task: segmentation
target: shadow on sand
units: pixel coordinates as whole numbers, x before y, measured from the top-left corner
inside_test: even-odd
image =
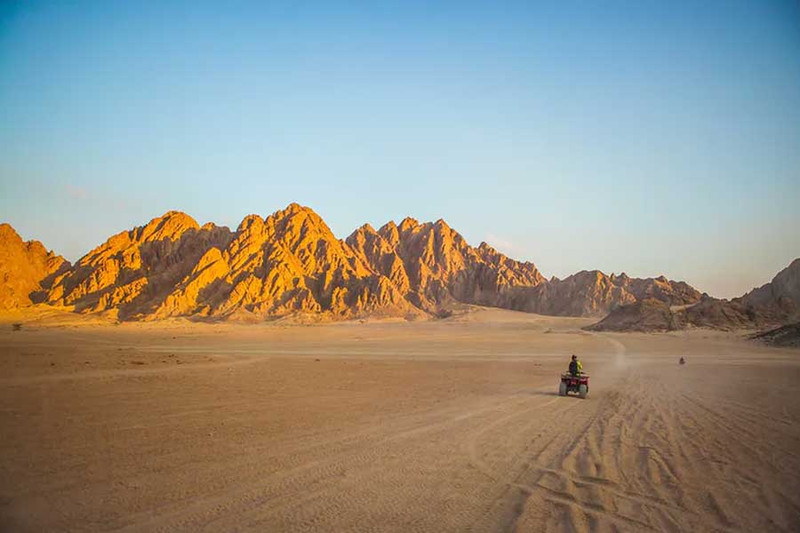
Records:
[[[539,396],[556,397],[560,396],[557,391],[532,391],[532,395]],[[580,399],[580,397],[574,394],[568,394],[563,397],[567,398]]]
[[[532,394],[538,396],[559,396],[558,392],[556,391],[549,392],[543,391],[532,391]]]

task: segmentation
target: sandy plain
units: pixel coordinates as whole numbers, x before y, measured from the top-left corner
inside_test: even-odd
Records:
[[[0,531],[798,531],[800,527],[800,351],[765,347],[732,334],[702,331],[673,334],[592,334],[579,330],[588,320],[544,317],[496,310],[480,310],[454,319],[409,323],[349,323],[314,326],[199,324],[186,322],[110,325],[85,322],[31,321],[15,332],[8,323],[0,326]],[[572,353],[578,353],[592,377],[588,399],[557,396],[558,377]],[[689,364],[676,364],[682,354]]]

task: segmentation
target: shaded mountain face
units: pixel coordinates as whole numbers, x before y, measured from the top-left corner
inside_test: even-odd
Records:
[[[671,281],[662,276],[657,278],[631,278],[624,274],[617,276],[609,276],[599,271],[581,271],[562,280],[555,279],[531,289],[522,289],[510,295],[506,307],[518,310],[548,315],[567,316],[603,316],[618,307],[648,299],[660,301],[669,306],[690,304],[700,300],[701,293],[684,282]]]
[[[24,242],[12,227],[8,224],[0,224],[0,309],[12,309],[28,306],[42,301],[54,278],[71,266],[63,257],[46,250],[41,242],[33,240]]]
[[[592,331],[639,331],[643,332],[670,331],[678,328],[669,305],[663,301],[651,298],[618,307],[598,323],[584,329]]]
[[[789,347],[800,347],[800,321],[754,335],[750,338],[776,346]]]
[[[782,324],[789,315],[774,308],[755,306],[746,303],[739,299],[735,299],[731,301],[717,299],[705,296],[698,304],[687,308],[677,315],[679,319],[679,329],[684,329],[690,327],[697,327],[724,330],[751,329],[761,329],[773,327]]]
[[[788,316],[795,315],[800,311],[800,258],[797,258],[786,268],[781,271],[768,283],[746,294],[739,299],[743,304],[764,310],[768,309],[775,313],[784,313]]]
[[[691,328],[707,328],[728,331],[744,329],[748,330],[770,328],[781,324],[786,317],[782,314],[777,314],[768,309],[761,309],[748,306],[737,300],[727,301],[704,296],[701,301],[693,305],[676,309],[663,302],[650,299],[622,306],[613,310],[603,320],[585,329],[596,331],[670,331]]]
[[[657,315],[667,317],[654,327],[654,308],[633,304],[628,304],[614,310],[603,320],[587,329],[621,331],[663,330],[683,329],[693,327],[707,328],[724,330],[773,328],[800,318],[800,259],[796,259],[788,267],[777,274],[771,282],[740,297],[729,301],[709,297],[705,295],[695,304],[672,310],[665,303],[664,308],[657,311]]]
[[[173,210],[141,227],[119,233],[81,258],[74,267],[58,269],[40,290],[49,304],[72,306],[78,312],[104,312],[123,320],[154,319],[179,316],[260,320],[297,314],[313,314],[336,319],[368,316],[443,316],[462,304],[484,305],[554,315],[584,316],[603,314],[616,307],[650,298],[676,306],[698,301],[700,293],[684,283],[663,278],[639,279],[585,271],[561,280],[546,281],[533,263],[512,260],[485,243],[475,248],[442,220],[425,224],[408,217],[399,224],[389,222],[377,230],[365,224],[344,240],[337,239],[322,219],[309,208],[293,204],[267,217],[248,215],[235,231],[209,224],[200,227],[192,217]]]

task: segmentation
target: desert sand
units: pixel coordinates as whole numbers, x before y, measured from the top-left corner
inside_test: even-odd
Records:
[[[19,332],[0,324],[0,530],[13,531],[798,531],[800,520],[800,350],[763,347],[736,334],[698,330],[659,334],[581,332],[593,319],[555,318],[496,310],[478,310],[466,315],[438,321],[350,322],[310,326],[282,324],[246,325],[177,322],[109,324],[50,320],[27,321]],[[572,352],[579,355],[592,379],[588,399],[556,396],[558,377]]]

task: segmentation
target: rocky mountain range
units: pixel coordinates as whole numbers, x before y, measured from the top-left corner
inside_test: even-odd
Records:
[[[523,287],[515,290],[505,306],[511,309],[548,315],[565,316],[603,316],[613,309],[623,305],[635,303],[649,298],[662,302],[666,305],[684,305],[698,302],[702,295],[698,290],[683,282],[671,281],[662,276],[655,278],[630,278],[625,274],[609,276],[597,270],[580,272],[561,280],[555,278],[534,287]]]
[[[800,257],[775,276],[772,281],[740,297],[729,300],[716,299],[705,295],[694,304],[673,307],[663,299],[645,299],[615,308],[602,320],[587,329],[599,331],[669,331],[697,327],[728,330],[741,329],[761,330],[778,327],[800,319]]]
[[[417,312],[394,284],[365,265],[346,244],[336,238],[321,218],[310,209],[294,204],[265,218],[255,215],[246,216],[235,232],[210,224],[201,226],[185,213],[169,212],[144,226],[117,235],[79,260],[75,267],[55,280],[47,298],[48,303],[73,306],[80,312],[116,312],[119,319],[147,319],[180,316],[262,318],[283,316],[294,313],[323,313],[342,318],[371,314],[400,315]]]
[[[122,320],[144,320],[183,316],[205,319],[263,320],[293,315],[312,315],[319,318],[344,319],[368,316],[406,317],[445,316],[461,305],[473,304],[562,316],[602,316],[623,305],[654,299],[668,306],[685,305],[701,302],[701,293],[685,283],[659,278],[638,279],[592,271],[581,272],[563,279],[545,279],[533,263],[513,260],[484,243],[474,248],[443,220],[421,223],[409,217],[399,223],[389,222],[377,229],[364,224],[345,239],[337,239],[319,215],[307,207],[293,204],[266,217],[247,215],[235,231],[209,223],[201,226],[186,213],[171,211],[145,225],[113,236],[72,265],[35,242],[24,243],[9,225],[2,225],[0,245],[3,305],[5,309],[41,303],[65,307],[81,313],[101,313]]]

